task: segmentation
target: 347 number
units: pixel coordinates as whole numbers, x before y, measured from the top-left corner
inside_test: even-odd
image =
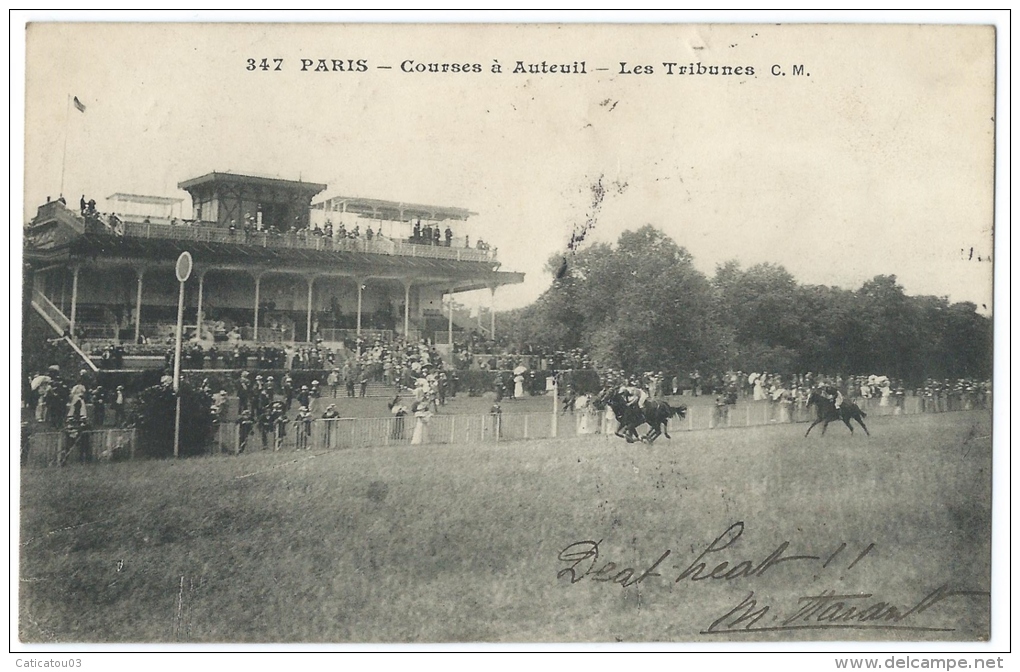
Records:
[[[264,58],[259,61],[253,58],[248,58],[246,69],[248,71],[254,71],[258,69],[265,71],[282,71],[283,58],[278,58],[270,59]]]

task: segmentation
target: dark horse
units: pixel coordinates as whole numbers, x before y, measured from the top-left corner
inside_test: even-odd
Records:
[[[651,443],[663,433],[669,440],[668,425],[669,418],[675,416],[681,418],[686,417],[687,406],[672,407],[667,402],[656,400],[648,400],[642,408],[628,404],[625,398],[616,390],[611,388],[604,391],[596,400],[611,407],[620,425],[616,431],[616,435],[626,439],[630,443],[639,440],[637,427],[642,424],[648,424],[650,429],[640,440]]]
[[[822,436],[824,434],[829,423],[835,421],[842,421],[853,435],[854,429],[850,422],[851,419],[855,420],[864,430],[869,437],[870,433],[862,419],[867,415],[855,403],[845,399],[839,410],[837,410],[833,401],[825,396],[813,391],[808,400],[807,406],[816,406],[817,418],[810,426],[805,434],[805,438],[816,425],[823,422]]]
[[[667,439],[671,439],[668,431],[668,420],[675,415],[678,419],[682,419],[686,417],[687,408],[684,404],[674,408],[664,401],[656,400],[648,400],[645,405],[643,411],[645,422],[650,426],[650,430],[643,439],[649,443],[653,442],[660,434],[664,434]]]

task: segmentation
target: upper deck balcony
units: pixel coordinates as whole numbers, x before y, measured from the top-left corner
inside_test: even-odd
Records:
[[[197,222],[176,225],[151,221],[147,222],[122,221],[123,235],[141,238],[153,238],[236,244],[270,248],[305,249],[323,251],[347,252],[479,262],[495,262],[495,251],[457,246],[458,239],[452,240],[451,247],[419,244],[384,237],[332,238],[303,231],[295,233],[245,232],[239,229],[232,230]]]
[[[106,233],[127,238],[202,242],[277,249],[302,249],[329,252],[345,252],[475,262],[494,262],[497,255],[495,249],[476,249],[465,246],[465,238],[453,238],[450,246],[417,244],[384,236],[349,238],[332,238],[305,230],[291,233],[233,230],[208,222],[100,214],[86,218],[58,202],[51,202],[40,208],[34,224],[42,224],[55,220],[73,227],[77,233],[87,232]]]

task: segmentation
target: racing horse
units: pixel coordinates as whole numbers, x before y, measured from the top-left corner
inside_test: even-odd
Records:
[[[629,444],[638,440],[637,427],[644,422],[643,412],[635,406],[630,406],[616,388],[607,387],[595,398],[596,408],[603,408],[607,406],[611,408],[618,423],[615,433],[616,436],[626,439]]]
[[[842,421],[848,428],[853,436],[854,430],[850,420],[855,420],[864,430],[869,437],[870,433],[863,420],[866,415],[855,403],[845,399],[840,408],[836,409],[834,401],[814,390],[808,398],[807,406],[816,406],[817,418],[809,427],[805,434],[805,438],[818,423],[823,423],[822,435],[824,435],[828,424],[834,421]]]
[[[668,420],[674,416],[680,419],[686,418],[687,407],[683,405],[674,408],[668,402],[657,400],[648,400],[642,410],[645,421],[651,429],[642,440],[646,441],[650,444],[660,435],[665,435],[667,439],[671,439],[668,430]]]
[[[668,419],[674,416],[681,418],[686,417],[687,406],[672,407],[666,401],[652,400],[647,401],[643,408],[628,404],[623,395],[617,389],[607,388],[596,398],[597,404],[611,407],[619,424],[615,434],[631,443],[640,440],[650,444],[661,435],[671,438],[668,432]],[[639,437],[637,427],[642,424],[647,424],[650,429],[643,437]]]

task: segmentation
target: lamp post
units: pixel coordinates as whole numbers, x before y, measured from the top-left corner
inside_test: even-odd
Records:
[[[183,319],[185,283],[190,276],[193,266],[192,258],[189,252],[185,251],[178,258],[175,268],[176,276],[179,282],[179,297],[175,349],[173,387],[176,403],[174,431],[174,458],[179,457],[179,442],[181,407],[180,384],[183,326]]]

